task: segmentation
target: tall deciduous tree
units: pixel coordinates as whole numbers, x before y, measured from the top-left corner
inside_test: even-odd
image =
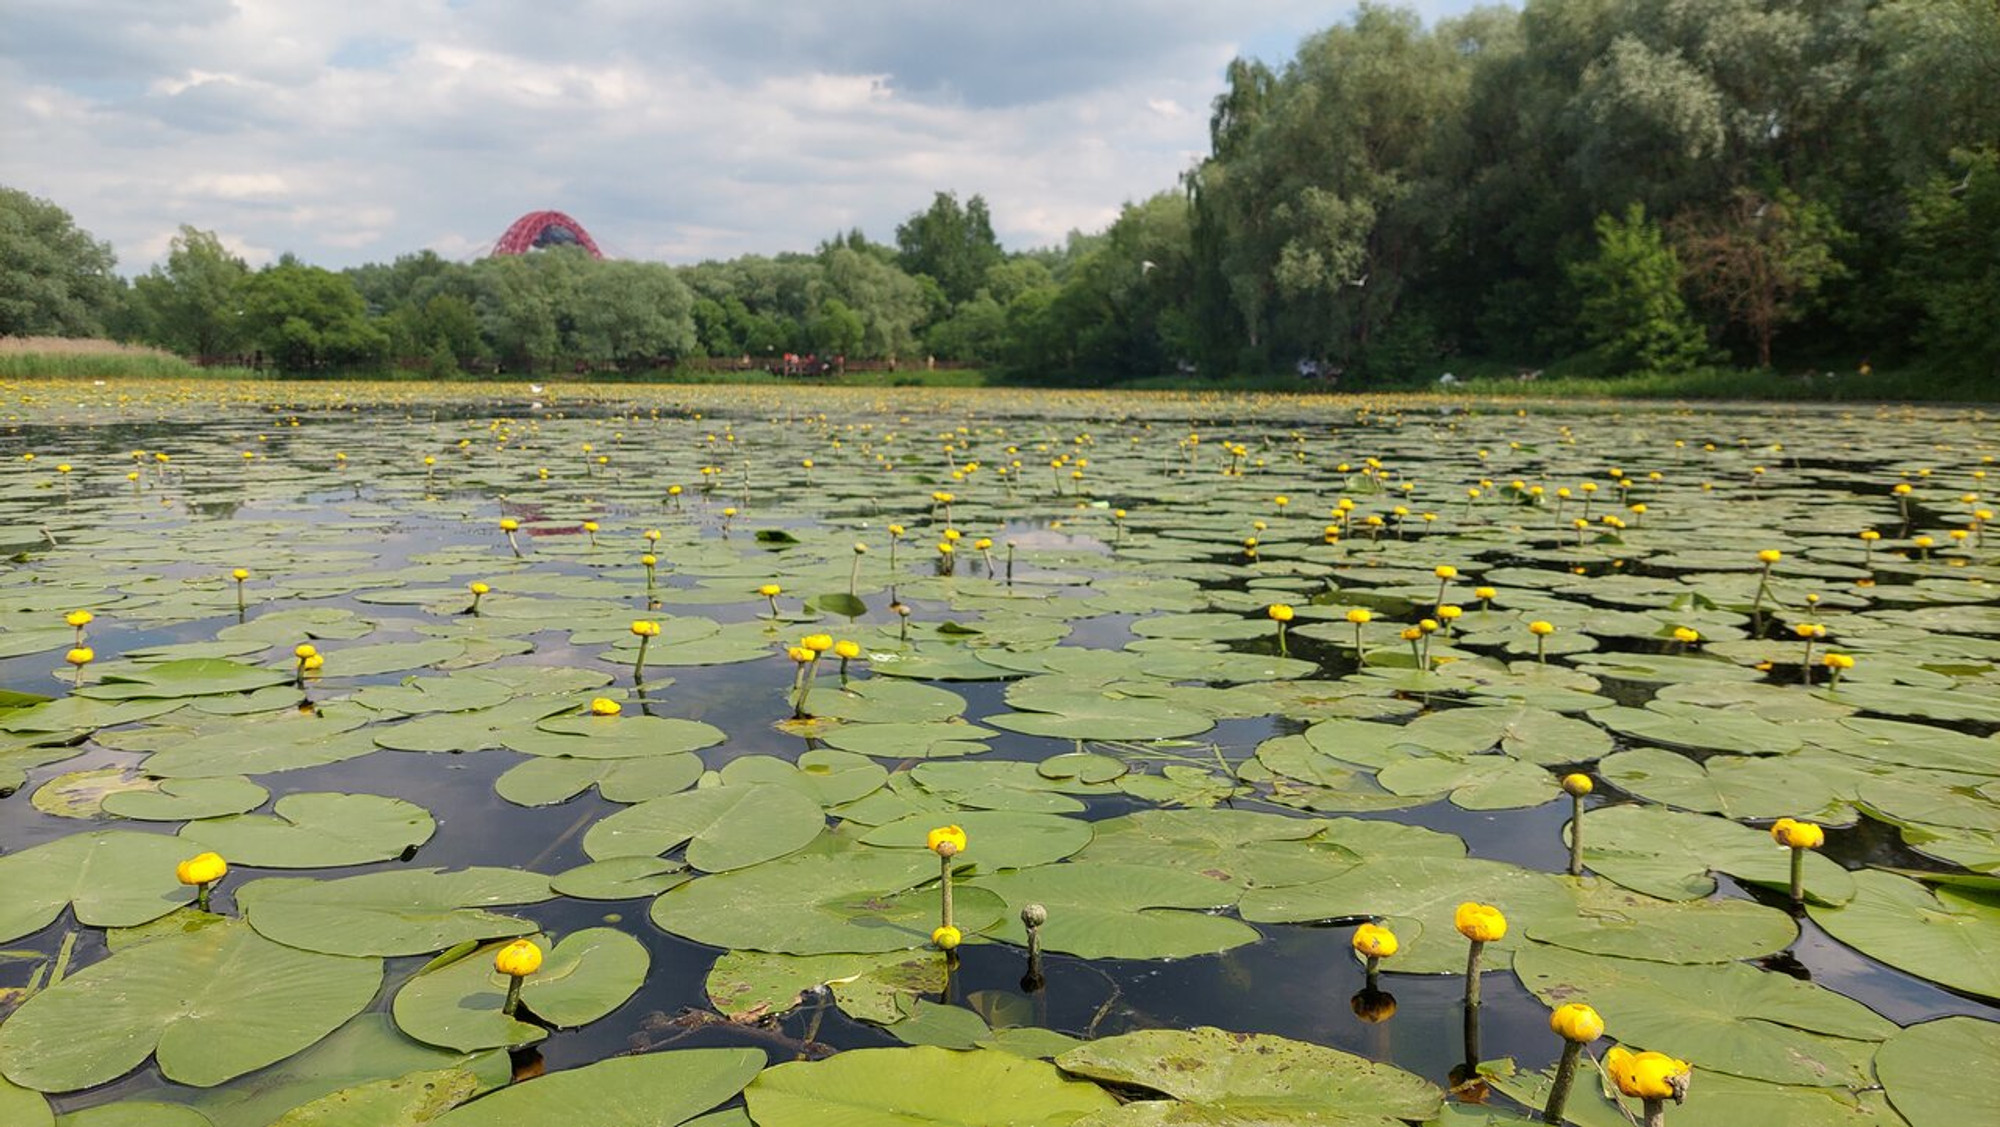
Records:
[[[1708,214],[1690,213],[1677,222],[1675,233],[1679,252],[1694,286],[1733,323],[1746,329],[1755,345],[1759,367],[1771,366],[1772,342],[1779,327],[1798,318],[1823,284],[1843,272],[1834,248],[1846,237],[1827,206],[1782,190],[1769,196],[1750,189],[1739,189],[1722,208]]]
[[[135,280],[133,298],[146,338],[152,343],[189,355],[210,356],[230,352],[241,346],[245,337],[243,288],[251,273],[243,260],[229,251],[215,233],[184,225],[172,241],[166,260]]]
[[[974,194],[962,207],[955,193],[937,192],[929,209],[913,215],[896,229],[899,265],[908,273],[928,276],[937,282],[953,305],[971,298],[985,278],[986,272],[1005,257],[993,230],[987,205],[982,196]]]
[[[1570,265],[1569,281],[1578,290],[1581,334],[1603,362],[1618,368],[1662,372],[1682,371],[1700,362],[1706,350],[1703,332],[1689,312],[1680,290],[1681,264],[1657,225],[1646,216],[1643,206],[1634,202],[1622,218],[1602,214],[1594,225],[1598,241],[1595,255]]]
[[[0,187],[0,336],[15,335],[91,336],[101,333],[120,291],[112,271],[116,261],[111,247],[75,225],[72,215],[54,203],[12,188]]]

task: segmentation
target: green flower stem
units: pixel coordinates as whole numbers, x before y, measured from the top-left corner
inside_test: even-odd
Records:
[[[511,975],[508,990],[502,1009],[503,1016],[513,1017],[518,1010],[523,982],[523,976]]]
[[[1542,1116],[1545,1123],[1558,1124],[1563,1123],[1563,1111],[1574,1080],[1583,1046],[1577,1042],[1565,1040],[1564,1047]]]
[[[1647,1098],[1643,1101],[1643,1114],[1642,1127],[1664,1127],[1665,1101],[1661,1099]]]
[[[1569,876],[1580,877],[1583,871],[1583,842],[1581,828],[1584,807],[1582,795],[1574,795],[1572,799],[1572,816],[1570,824]]]
[[[197,895],[196,906],[198,911],[209,912],[211,886],[213,882],[203,882],[197,886]]]
[[[1483,949],[1485,945],[1482,941],[1472,940],[1469,945],[1466,975],[1466,986],[1465,1001],[1468,1008],[1475,1008],[1481,1005],[1480,977],[1480,965]]]
[[[941,874],[941,922],[944,927],[953,927],[953,894],[951,868],[952,854],[940,852]]]
[[[635,660],[634,673],[635,684],[643,679],[644,669],[650,638],[649,634],[640,636],[639,650]]]
[[[1794,847],[1791,851],[1790,880],[1790,894],[1793,905],[1802,905],[1804,892],[1803,879],[1803,863],[1806,850]]]

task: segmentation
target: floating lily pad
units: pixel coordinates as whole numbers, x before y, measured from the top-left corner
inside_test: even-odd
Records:
[[[1884,1041],[1873,1063],[1890,1102],[1911,1127],[1956,1127],[1982,1119],[1991,1105],[1981,1084],[1967,1082],[1967,1078],[1991,1075],[2000,1065],[2000,1023],[1962,1016],[1950,1017],[1909,1027]]]
[[[530,934],[538,929],[529,921],[484,911],[488,907],[539,902],[554,895],[545,876],[510,869],[478,868],[462,870],[414,870],[378,873],[328,880],[269,878],[249,882],[237,890],[236,899],[250,924],[267,937],[309,951],[350,955],[414,955],[438,951],[461,942]]]
[[[0,943],[32,934],[55,920],[66,907],[73,907],[77,922],[96,927],[131,927],[164,916],[194,898],[192,890],[178,884],[174,868],[190,854],[184,843],[167,836],[119,831],[74,834],[0,858],[0,886],[8,891],[0,900]]]
[[[190,822],[178,834],[191,843],[188,852],[214,851],[237,863],[264,868],[314,868],[364,864],[394,858],[428,841],[437,826],[429,812],[403,800],[381,796],[322,793],[302,793],[283,796],[275,803],[272,815],[241,815]]]
[[[584,850],[595,859],[662,854],[685,845],[688,864],[704,872],[719,872],[747,867],[796,851],[814,840],[826,825],[818,803],[790,787],[766,784],[698,789],[643,802],[596,822],[583,837]]]
[[[1853,873],[1854,896],[1841,906],[1808,904],[1813,919],[1836,939],[1899,969],[1971,994],[2000,1000],[2000,894],[1943,885],[1929,889],[1911,879],[1877,871]]]
[[[937,877],[936,859],[926,852],[856,848],[830,853],[807,853],[690,881],[659,896],[651,910],[652,921],[668,932],[717,947],[802,955],[905,950],[927,946],[938,919],[939,895],[935,887],[917,887]],[[956,924],[969,935],[993,926],[1005,912],[1004,901],[983,889],[960,885],[955,898]],[[783,912],[771,911],[770,906],[784,904]]]
[[[1002,1109],[1012,1127],[1065,1127],[1087,1114],[1116,1107],[1116,1101],[1096,1084],[1067,1078],[1052,1065],[994,1050],[957,1051],[927,1047],[851,1050],[822,1061],[781,1064],[760,1074],[744,1093],[750,1114],[759,1127],[817,1127],[836,1122],[897,1124],[901,1127],[978,1127],[993,1122],[995,1109]]]
[[[658,1052],[610,1059],[580,1068],[560,1071],[508,1088],[462,1106],[435,1121],[439,1127],[518,1127],[522,1124],[573,1121],[597,1127],[675,1127],[737,1094],[762,1068],[765,1058],[762,1050],[709,1048]]]
[[[548,1029],[501,1012],[510,979],[493,968],[500,943],[477,947],[458,958],[428,967],[409,981],[396,994],[392,1011],[400,1028],[418,1041],[462,1052],[491,1048],[517,1048],[546,1038]],[[581,1027],[610,1013],[632,997],[644,980],[651,960],[643,944],[612,928],[590,928],[569,935],[552,947],[545,938],[530,938],[546,955],[541,967],[524,981],[520,1001],[529,1014],[557,1028]]]
[[[947,964],[937,953],[897,951],[867,954],[790,955],[734,950],[719,958],[709,972],[704,987],[712,1005],[731,1020],[747,1020],[782,1014],[799,1005],[805,992],[828,987],[841,1010],[860,1020],[888,1024],[902,1016],[897,1003],[944,990]]]
[[[28,1001],[0,1027],[0,1070],[16,1083],[43,1091],[72,1091],[104,1083],[130,1071],[155,1052],[163,1075],[178,1082],[206,1088],[280,1060],[319,1040],[363,1008],[381,986],[380,960],[315,954],[267,940],[237,920],[187,934],[143,944],[79,971]]]
[[[1599,957],[1536,945],[1516,953],[1515,968],[1523,984],[1550,1007],[1583,1000],[1604,1014],[1620,1040],[1635,1047],[1656,1050],[1691,1062],[1695,1067],[1780,1084],[1859,1088],[1872,1082],[1869,1063],[1880,1041],[1896,1032],[1896,1026],[1859,1003],[1819,986],[1738,963],[1687,965]]]
[[[1322,1046],[1264,1034],[1233,1033],[1209,1027],[1186,1030],[1147,1030],[1096,1040],[1061,1054],[1055,1062],[1065,1072],[1126,1087],[1161,1093],[1181,1106],[1157,1116],[1094,1115],[1089,1122],[1322,1124],[1332,1122],[1388,1125],[1428,1117],[1442,1106],[1443,1092],[1430,1082],[1395,1067]]]

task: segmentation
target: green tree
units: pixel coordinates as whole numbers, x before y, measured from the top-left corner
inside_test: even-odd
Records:
[[[863,317],[837,297],[827,297],[809,325],[810,338],[815,349],[827,356],[858,354],[862,347],[866,329]]]
[[[1750,189],[1738,189],[1724,206],[1712,212],[1686,214],[1675,222],[1675,240],[1689,279],[1700,293],[1732,323],[1745,329],[1754,343],[1759,367],[1771,367],[1773,339],[1779,327],[1799,318],[1822,285],[1844,272],[1835,249],[1846,237],[1827,206],[1781,189],[1770,196]]]
[[[914,214],[896,229],[898,261],[907,274],[928,276],[937,282],[951,306],[970,299],[983,282],[987,270],[1005,258],[993,231],[987,205],[982,196],[974,195],[961,207],[955,193],[937,192],[930,209]]]
[[[133,299],[147,342],[192,356],[209,356],[232,352],[242,345],[244,338],[243,288],[251,273],[244,261],[226,249],[216,234],[185,225],[171,242],[167,259],[133,281]]]
[[[120,295],[113,269],[116,260],[111,247],[77,226],[69,213],[54,203],[12,188],[0,187],[0,336],[23,335],[88,336],[100,334]]]
[[[584,357],[623,360],[689,355],[698,350],[698,340],[692,315],[693,297],[671,267],[658,264],[609,260],[585,262],[575,294],[575,345]]]
[[[1933,362],[1952,370],[1992,378],[2000,374],[2000,251],[2000,151],[1988,148],[1959,153],[1953,173],[1937,177],[1912,194],[1907,238],[1910,250],[1899,283],[1923,314],[1917,338]]]
[[[250,276],[243,286],[244,323],[251,342],[267,354],[279,368],[288,371],[308,371],[323,368],[353,368],[379,364],[387,358],[388,336],[368,320],[361,295],[347,276],[298,262],[289,255],[276,264]]]
[[[1703,331],[1690,313],[1680,291],[1681,265],[1658,225],[1649,220],[1642,204],[1632,203],[1622,219],[1605,213],[1596,220],[1597,250],[1594,256],[1571,264],[1567,277],[1579,295],[1579,327],[1585,340],[1603,362],[1618,368],[1663,372],[1683,371],[1701,362],[1706,349]]]

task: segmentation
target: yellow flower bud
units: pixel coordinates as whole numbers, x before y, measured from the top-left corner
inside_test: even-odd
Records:
[[[658,637],[662,630],[658,622],[644,620],[635,620],[629,625],[630,632],[635,636],[642,638]]]
[[[1605,1026],[1601,1016],[1590,1006],[1580,1003],[1568,1003],[1556,1009],[1551,1015],[1550,1024],[1551,1030],[1567,1040],[1581,1044],[1587,1044],[1603,1036]]]
[[[494,963],[497,972],[518,978],[534,973],[543,964],[543,954],[537,945],[526,939],[517,939],[504,946],[496,953]]]
[[[1434,568],[1434,573],[1440,580],[1449,580],[1458,577],[1458,570],[1455,566],[1449,565],[1440,565]]]
[[[955,824],[938,827],[928,832],[926,839],[926,848],[945,856],[949,856],[966,851],[968,843],[967,835],[960,826]]]
[[[1781,817],[1771,828],[1770,832],[1774,840],[1782,846],[1795,849],[1819,849],[1824,843],[1825,837],[1823,829],[1814,823]]]
[[[71,665],[80,667],[93,661],[95,656],[93,648],[80,646],[68,650],[65,656],[65,661]]]
[[[294,656],[301,661],[308,659],[317,655],[316,647],[309,643],[302,643],[294,648]]]
[[[934,930],[931,936],[933,944],[941,950],[948,951],[956,949],[962,942],[962,932],[958,928],[951,926],[940,926]]]
[[[600,697],[592,700],[589,707],[591,714],[597,716],[616,716],[622,712],[622,706],[618,701],[608,698]]]
[[[181,862],[176,867],[176,877],[181,884],[193,886],[212,883],[223,878],[229,870],[226,861],[216,852],[204,852]]]
[[[500,529],[504,532],[513,532],[518,530],[520,526],[518,520],[511,518],[502,518],[499,522]]]
[[[1629,1097],[1654,1100],[1679,1099],[1683,1096],[1691,1079],[1691,1067],[1688,1063],[1657,1052],[1649,1051],[1634,1054],[1620,1046],[1614,1046],[1605,1056],[1605,1066],[1621,1093]]]
[[[490,585],[482,581],[474,581],[469,584],[469,589],[471,593],[477,596],[482,596],[490,592]]]
[[[1290,623],[1294,618],[1295,611],[1291,606],[1284,604],[1272,604],[1267,609],[1267,614],[1270,619],[1282,623]]]
[[[1674,628],[1673,635],[1677,641],[1687,644],[1691,644],[1700,640],[1700,634],[1693,628],[1683,626]]]
[[[1350,623],[1358,625],[1368,624],[1372,619],[1372,614],[1368,609],[1356,607],[1346,612],[1346,620]]]
[[[1594,786],[1593,782],[1587,774],[1579,773],[1572,773],[1562,778],[1562,787],[1569,794],[1576,797],[1581,797],[1592,793]]]
[[[1385,958],[1395,955],[1399,949],[1399,941],[1390,929],[1371,923],[1363,923],[1354,932],[1351,941],[1352,950],[1364,957]]]
[[[1529,623],[1528,628],[1531,634],[1544,637],[1553,634],[1557,628],[1551,623],[1544,620],[1536,620]]]
[[[1494,942],[1503,938],[1507,929],[1507,920],[1497,907],[1467,901],[1457,907],[1454,917],[1454,924],[1457,930],[1468,939],[1477,942]]]
[[[1496,596],[1497,592],[1495,588],[1490,586],[1475,587],[1474,596],[1482,600],[1491,600]]]
[[[761,585],[756,592],[761,596],[767,598],[772,598],[782,593],[782,589],[777,583]]]
[[[833,651],[838,657],[845,660],[851,660],[860,656],[862,652],[861,647],[853,641],[844,639],[834,642]]]
[[[810,634],[801,639],[801,644],[817,654],[825,652],[833,647],[834,639],[828,634]]]
[[[1782,560],[1782,552],[1775,549],[1766,549],[1758,552],[1757,557],[1760,562],[1766,565],[1772,565]]]
[[[92,612],[85,610],[76,610],[65,615],[65,622],[69,627],[80,628],[91,623],[94,619]]]
[[[240,583],[247,580],[251,574],[248,569],[240,568],[232,569],[231,578]]]

